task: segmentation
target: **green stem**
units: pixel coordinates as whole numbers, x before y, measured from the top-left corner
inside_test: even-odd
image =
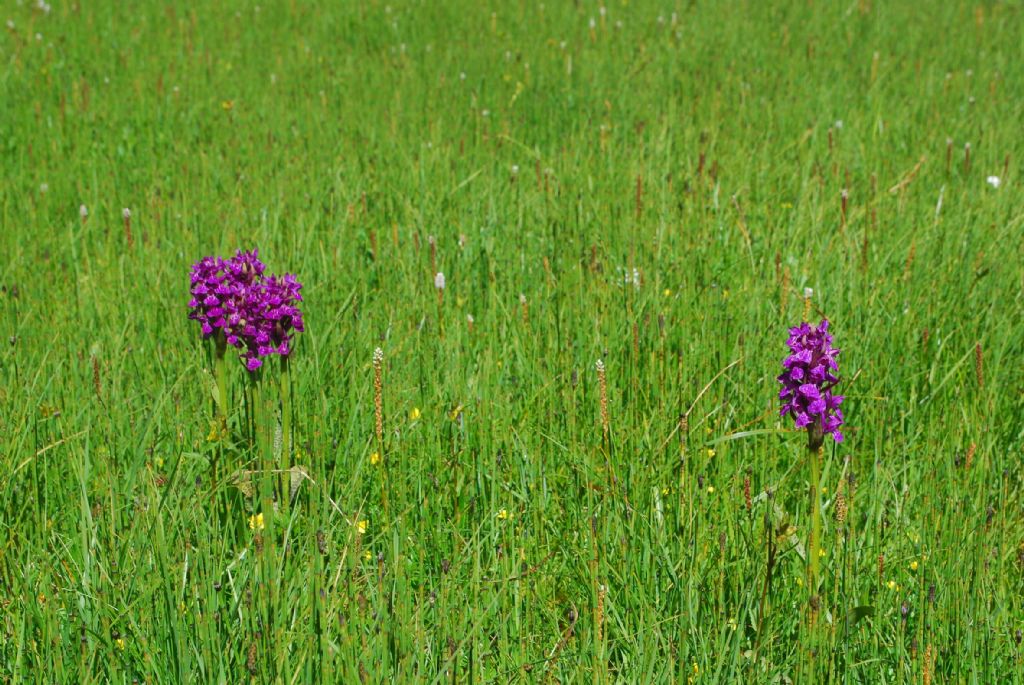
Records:
[[[282,447],[281,462],[278,467],[282,473],[279,479],[280,499],[282,511],[287,511],[290,505],[291,493],[292,441],[292,412],[291,389],[288,356],[281,356],[281,372],[279,380],[281,400],[281,415]]]
[[[288,356],[281,356],[280,390],[281,396],[282,428],[282,461],[281,468],[290,469],[292,465],[291,459],[292,433],[292,414],[291,389],[289,367],[289,360]]]
[[[226,432],[228,407],[227,380],[228,376],[226,352],[226,341],[222,336],[218,336],[215,348],[215,373],[218,392],[218,414],[221,424],[218,428],[223,432]]]
[[[808,450],[811,464],[811,515],[812,527],[811,531],[810,560],[811,584],[809,588],[812,597],[816,594],[817,588],[816,580],[818,576],[820,565],[821,534],[822,526],[820,507],[820,466],[821,452],[820,448]]]

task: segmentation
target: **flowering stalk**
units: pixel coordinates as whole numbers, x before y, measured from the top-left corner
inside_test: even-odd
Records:
[[[811,531],[808,546],[808,581],[810,621],[812,625],[818,610],[817,580],[820,563],[821,538],[820,491],[820,462],[825,435],[830,434],[837,443],[844,438],[839,430],[844,418],[839,406],[844,398],[830,391],[840,380],[833,372],[838,370],[836,358],[840,351],[832,346],[832,337],[828,332],[828,320],[824,320],[814,329],[807,322],[790,329],[787,344],[791,352],[783,362],[784,371],[778,378],[783,387],[778,396],[783,404],[779,415],[791,414],[797,428],[806,428],[808,437],[808,455],[810,463],[810,483]]]

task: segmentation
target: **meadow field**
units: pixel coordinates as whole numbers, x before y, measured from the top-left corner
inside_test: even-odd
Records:
[[[0,683],[1024,683],[1024,208],[1021,187],[1024,153],[1024,6],[1014,1],[685,2],[681,0],[228,2],[8,0],[0,13]],[[189,319],[193,263],[255,249],[268,270],[301,281],[303,332],[292,331],[290,355],[269,355],[255,372]],[[835,342],[846,439],[808,450],[808,432],[780,413],[780,384],[790,327],[826,320]]]

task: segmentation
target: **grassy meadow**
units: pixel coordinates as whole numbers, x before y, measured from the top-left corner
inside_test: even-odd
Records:
[[[0,682],[127,683],[1024,683],[1024,206],[1020,183],[1024,150],[1024,8],[1016,2],[515,1],[130,3],[9,0],[0,11],[0,645]],[[270,271],[297,274],[306,318],[286,375],[266,364],[257,405],[248,372],[229,353],[226,428],[219,427],[213,353],[188,315],[190,266],[202,256],[258,248]],[[805,434],[779,415],[778,383],[788,326],[829,319],[839,355],[846,441],[827,440],[820,464],[821,568],[810,581],[811,471]],[[382,437],[376,436],[373,350],[381,348]],[[280,389],[289,390],[292,429],[284,430]],[[272,502],[266,484],[295,491]]]

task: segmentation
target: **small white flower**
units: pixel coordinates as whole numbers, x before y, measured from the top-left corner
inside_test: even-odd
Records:
[[[595,364],[595,367],[598,372],[604,372],[605,368],[603,361],[600,359],[598,359]]]
[[[606,17],[607,11],[606,7],[602,6],[599,8],[599,12],[602,17]]]
[[[131,212],[129,208],[126,207],[122,209],[122,215],[123,219],[128,220],[131,218]]]
[[[446,281],[445,276],[443,272],[438,272],[434,278],[434,285],[437,290],[442,291],[446,288]]]
[[[44,182],[40,184],[39,189],[40,193],[44,193],[48,192],[49,188],[48,184]]]
[[[592,30],[596,28],[596,21],[594,18],[590,18],[589,21],[589,28],[592,29]]]
[[[481,112],[481,116],[484,117],[489,117],[490,113],[489,109],[483,109]]]
[[[513,176],[514,176],[518,175],[519,171],[519,166],[515,164],[514,163],[511,167],[511,172]]]
[[[84,219],[85,218],[87,217],[89,213],[88,209],[85,204],[81,204],[79,210],[80,217]]]
[[[375,365],[379,365],[383,362],[384,356],[383,350],[379,347],[376,347],[373,354],[373,362]]]
[[[807,299],[811,299],[813,296],[814,292],[812,288],[806,287],[804,289],[804,298]]]
[[[9,30],[13,30],[15,29],[15,25],[13,21],[14,20],[9,19],[6,21],[6,25]]]
[[[526,305],[527,301],[525,294],[521,293],[519,295],[519,301],[521,305]]]
[[[840,119],[835,121],[834,126],[835,129],[840,130],[843,128],[843,120]]]
[[[467,314],[467,321],[471,326],[475,321],[474,316],[471,314]]]
[[[460,80],[465,81],[467,77],[465,72],[460,72],[459,76]]]
[[[994,188],[999,188],[1001,181],[999,177],[994,175],[987,177],[986,182]]]

